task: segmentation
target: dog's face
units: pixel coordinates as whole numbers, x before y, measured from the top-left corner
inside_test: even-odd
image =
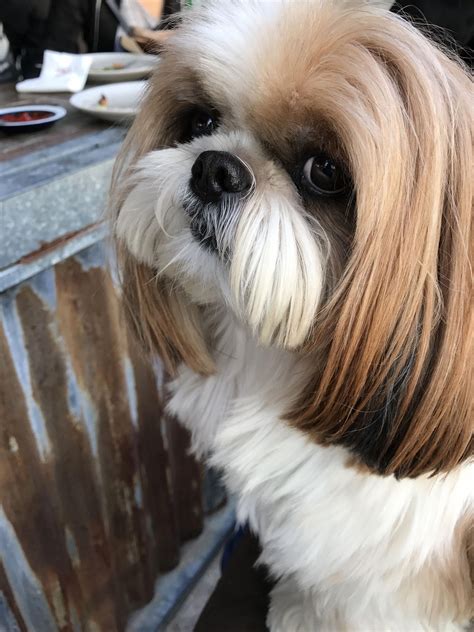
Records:
[[[306,341],[323,298],[336,283],[350,248],[354,225],[354,188],[350,165],[331,110],[334,94],[322,95],[317,68],[321,56],[320,43],[314,41],[314,29],[303,29],[285,42],[280,2],[232,5],[215,15],[222,23],[214,24],[207,22],[208,13],[178,34],[158,73],[154,109],[146,128],[166,126],[169,137],[166,148],[155,148],[138,163],[134,188],[118,217],[117,232],[136,257],[184,287],[191,300],[201,303],[226,302],[263,343],[295,348]],[[292,58],[283,57],[280,47],[284,47]]]
[[[431,454],[424,460],[407,439],[410,434],[402,420],[427,419],[445,418],[448,402],[440,391],[462,377],[447,358],[467,334],[469,260],[466,250],[470,226],[472,138],[471,83],[465,73],[404,21],[382,10],[353,7],[354,3],[322,1],[294,3],[282,0],[209,4],[202,13],[194,13],[172,37],[129,137],[115,179],[114,231],[121,246],[125,290],[134,322],[148,346],[158,350],[170,367],[183,360],[204,374],[213,368],[199,317],[203,306],[225,305],[261,343],[315,354],[315,371],[302,393],[294,419],[330,441],[341,441],[352,431],[352,441],[368,442],[363,431],[377,410],[393,444],[376,445],[365,461],[384,471],[396,471],[397,464],[410,473],[441,467],[446,461]],[[466,393],[463,386],[462,421],[455,425],[457,460],[467,452]],[[444,437],[441,421],[431,426]],[[425,397],[429,392],[435,405],[430,407]]]

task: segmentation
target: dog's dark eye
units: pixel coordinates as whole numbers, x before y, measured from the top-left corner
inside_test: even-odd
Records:
[[[324,153],[320,153],[306,160],[303,170],[303,174],[305,182],[309,189],[318,194],[323,195],[337,195],[346,191],[348,187],[348,180],[344,171],[340,165],[328,155]]]
[[[189,135],[191,139],[205,135],[210,135],[217,128],[217,117],[209,111],[204,109],[196,109],[191,112],[190,119],[190,126]]]

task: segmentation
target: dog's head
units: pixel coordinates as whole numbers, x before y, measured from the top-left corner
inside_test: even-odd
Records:
[[[319,440],[346,444],[376,470],[405,476],[452,468],[469,454],[472,431],[468,362],[472,290],[469,250],[472,246],[472,82],[465,71],[401,18],[382,10],[335,2],[244,1],[215,4],[186,18],[170,41],[119,159],[114,179],[113,220],[129,313],[145,346],[161,355],[170,371],[181,361],[205,375],[214,370],[208,336],[202,325],[201,311],[223,304],[265,345],[276,345],[314,356],[314,368],[289,416],[293,423]]]

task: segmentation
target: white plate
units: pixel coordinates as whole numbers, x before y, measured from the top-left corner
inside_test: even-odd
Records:
[[[146,81],[136,81],[132,82],[118,83],[110,85],[102,85],[84,90],[73,95],[70,99],[70,103],[78,109],[101,119],[118,122],[126,122],[133,119],[138,110],[140,101],[145,89]],[[109,103],[105,106],[99,105],[99,101],[104,95]]]
[[[150,75],[159,60],[156,56],[143,54],[119,53],[93,53],[88,56],[93,60],[88,75],[88,81],[105,83],[114,82],[135,80],[144,78]],[[113,68],[114,64],[120,65],[120,68]]]

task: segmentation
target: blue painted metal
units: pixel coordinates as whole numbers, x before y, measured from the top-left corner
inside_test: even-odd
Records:
[[[3,632],[21,632],[18,623],[11,610],[9,606],[6,598],[2,591],[0,591],[0,630]]]
[[[41,632],[56,632],[57,628],[53,614],[43,594],[42,588],[34,574],[23,553],[22,548],[15,534],[13,527],[0,507],[0,557],[12,590],[15,594],[18,607],[21,611],[24,622],[30,630],[41,630]]]
[[[4,334],[10,342],[11,357],[19,380],[23,387],[23,392],[32,430],[34,434],[40,458],[44,462],[51,450],[49,438],[46,429],[45,421],[42,412],[33,395],[27,356],[25,352],[25,342],[15,302],[16,288],[12,288],[9,292],[1,295],[0,308],[0,322],[3,326]]]

